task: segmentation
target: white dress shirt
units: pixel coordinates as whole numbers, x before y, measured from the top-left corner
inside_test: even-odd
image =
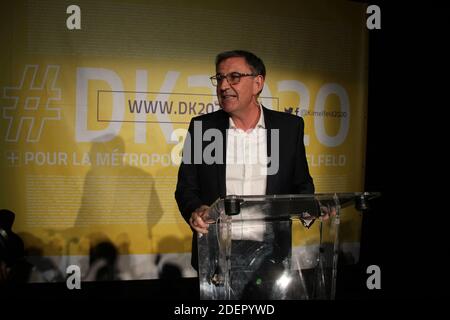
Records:
[[[252,129],[245,131],[236,127],[230,116],[229,121],[229,128],[227,132],[226,173],[226,195],[265,195],[267,184],[267,136],[262,108],[260,105],[260,116],[257,125]],[[264,221],[241,222],[250,214],[254,215],[259,212],[251,213],[244,209],[242,209],[240,214],[232,217],[236,221],[232,225],[232,239],[261,241],[265,228]]]

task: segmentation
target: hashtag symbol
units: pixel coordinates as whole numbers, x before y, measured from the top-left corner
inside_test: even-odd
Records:
[[[56,100],[60,100],[60,89],[55,87],[56,80],[59,72],[59,66],[53,65],[48,65],[42,78],[38,77],[38,65],[26,65],[20,83],[17,87],[4,87],[3,98],[14,102],[10,105],[3,107],[3,119],[8,120],[8,125],[5,137],[5,141],[12,142],[17,142],[24,131],[27,142],[38,142],[40,138],[46,122],[50,120],[60,120],[60,108],[56,107],[52,107],[52,102]]]

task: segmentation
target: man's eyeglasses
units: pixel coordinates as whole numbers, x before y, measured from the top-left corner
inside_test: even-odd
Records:
[[[217,74],[214,76],[210,77],[211,83],[212,81],[213,86],[217,86],[219,84],[226,78],[228,82],[230,85],[234,85],[240,82],[241,77],[253,76],[257,76],[257,74],[247,74],[236,72],[232,72],[230,73],[225,75]]]

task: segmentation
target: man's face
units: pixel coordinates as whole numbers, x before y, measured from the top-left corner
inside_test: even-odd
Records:
[[[257,99],[257,96],[263,85],[263,78],[260,76],[255,77],[251,76],[241,77],[239,83],[232,85],[225,79],[217,85],[217,95],[220,105],[225,112],[238,115],[247,109],[252,103],[256,103]],[[251,74],[253,72],[243,57],[234,57],[223,60],[219,65],[216,71],[218,74],[225,75],[234,72],[245,74]]]

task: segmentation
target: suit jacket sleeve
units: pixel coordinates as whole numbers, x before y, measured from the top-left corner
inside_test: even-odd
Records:
[[[296,163],[294,173],[294,188],[296,193],[303,194],[314,194],[315,190],[312,177],[311,177],[308,166],[304,142],[304,122],[302,118],[299,118],[300,120],[298,128],[298,134],[296,135],[297,139],[296,144]]]
[[[191,120],[183,149],[183,159],[180,165],[178,173],[178,179],[175,194],[175,198],[179,209],[186,222],[188,222],[192,212],[203,204],[203,202],[200,198],[200,184],[198,172],[198,164],[194,164],[194,141],[190,138],[194,136],[193,130],[195,121]]]

